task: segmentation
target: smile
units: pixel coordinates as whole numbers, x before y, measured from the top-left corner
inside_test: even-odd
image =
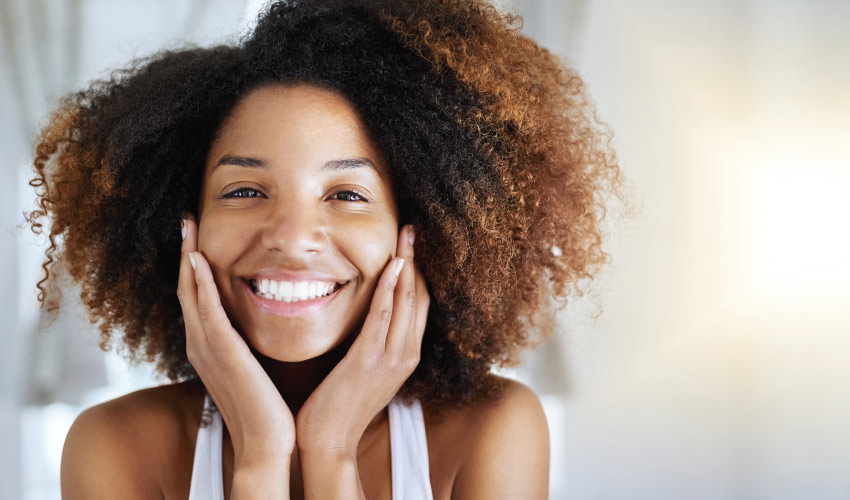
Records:
[[[245,290],[249,295],[253,304],[262,311],[270,314],[282,316],[295,316],[312,313],[327,306],[347,283],[319,282],[279,282],[272,280],[252,280],[243,281]]]
[[[279,281],[267,279],[258,280],[252,279],[250,284],[254,293],[263,298],[287,302],[297,302],[310,300],[329,295],[338,289],[343,284],[331,282],[308,281],[295,282]]]

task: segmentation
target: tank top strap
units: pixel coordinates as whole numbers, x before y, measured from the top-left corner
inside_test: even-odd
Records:
[[[394,398],[388,406],[390,434],[392,481],[392,499],[397,500],[434,500],[430,481],[429,460],[423,412],[419,400],[412,401],[409,405],[405,405],[400,399]]]
[[[222,447],[223,425],[221,416],[212,404],[211,399],[207,393],[204,402],[204,415],[208,415],[212,418],[208,425],[199,427],[196,443],[191,481],[189,500],[224,500],[222,469]]]
[[[388,406],[391,454],[392,496],[393,500],[434,500],[430,481],[429,462],[423,412],[420,402],[416,400],[407,405],[397,399],[393,399]],[[222,447],[223,425],[221,416],[212,404],[211,398],[206,394],[204,405],[204,413],[210,415],[211,419],[209,425],[199,427],[195,450],[190,490],[189,500],[224,500],[222,469]]]

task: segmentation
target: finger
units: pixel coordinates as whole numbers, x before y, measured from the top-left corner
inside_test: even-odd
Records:
[[[197,250],[195,222],[191,216],[187,216],[187,218],[181,221],[181,230],[183,233],[183,239],[181,247],[181,253],[178,278],[178,288],[177,292],[178,298],[181,302],[181,305],[185,304],[194,303],[196,296],[194,275],[189,258],[189,254]]]
[[[417,265],[413,266],[416,295],[413,318],[411,322],[410,329],[406,337],[405,347],[404,345],[405,352],[413,356],[418,360],[421,349],[430,301],[430,298],[424,277]]]
[[[181,230],[186,232],[182,242],[177,294],[182,310],[187,339],[187,349],[198,345],[198,341],[202,340],[204,335],[197,307],[197,286],[189,255],[197,250],[197,225],[193,217],[189,215],[182,222]]]
[[[416,278],[416,293],[417,301],[415,318],[413,324],[414,331],[413,338],[417,353],[420,352],[426,326],[430,302],[430,296],[424,276],[418,268],[414,266]]]
[[[413,229],[412,225],[407,225],[400,232],[397,251],[397,255],[404,258],[407,263],[402,271],[394,292],[394,301],[392,319],[387,336],[386,345],[387,351],[396,355],[401,355],[407,346],[415,313],[416,296],[415,279],[415,267],[413,263],[414,254],[413,249]]]
[[[249,350],[247,345],[233,328],[221,303],[217,287],[208,262],[201,252],[194,252],[195,278],[197,285],[198,303],[198,314],[210,348],[219,362],[225,362],[229,359],[234,359],[236,353],[235,349]],[[246,353],[237,353],[241,355]]]
[[[379,280],[362,330],[359,336],[358,341],[362,338],[369,348],[380,346],[381,350],[385,349],[386,337],[392,319],[394,296],[394,291],[401,272],[405,266],[404,258],[394,257],[386,266]]]

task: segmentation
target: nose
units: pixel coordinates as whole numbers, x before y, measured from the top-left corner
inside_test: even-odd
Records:
[[[261,234],[261,243],[267,251],[283,253],[288,257],[299,258],[311,253],[321,253],[326,249],[328,242],[327,229],[322,217],[320,208],[310,203],[298,202],[294,197],[290,200],[277,199],[271,207],[263,223]]]

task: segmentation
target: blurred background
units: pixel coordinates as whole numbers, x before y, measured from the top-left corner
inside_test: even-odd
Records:
[[[611,126],[633,205],[614,210],[606,224],[611,262],[590,294],[573,302],[561,315],[562,335],[536,351],[511,375],[527,382],[542,396],[552,437],[551,496],[555,499],[850,499],[850,203],[850,2],[842,0],[514,0],[499,6],[525,16],[524,30],[581,72],[602,119]],[[68,286],[62,316],[44,330],[35,295],[45,241],[32,235],[21,215],[35,206],[29,181],[32,141],[60,96],[158,49],[237,41],[265,2],[249,0],[0,0],[0,172],[0,316],[3,320],[0,371],[0,499],[59,499],[59,459],[66,431],[81,409],[133,390],[161,383],[147,366],[127,367],[118,354],[98,350],[96,334]]]

